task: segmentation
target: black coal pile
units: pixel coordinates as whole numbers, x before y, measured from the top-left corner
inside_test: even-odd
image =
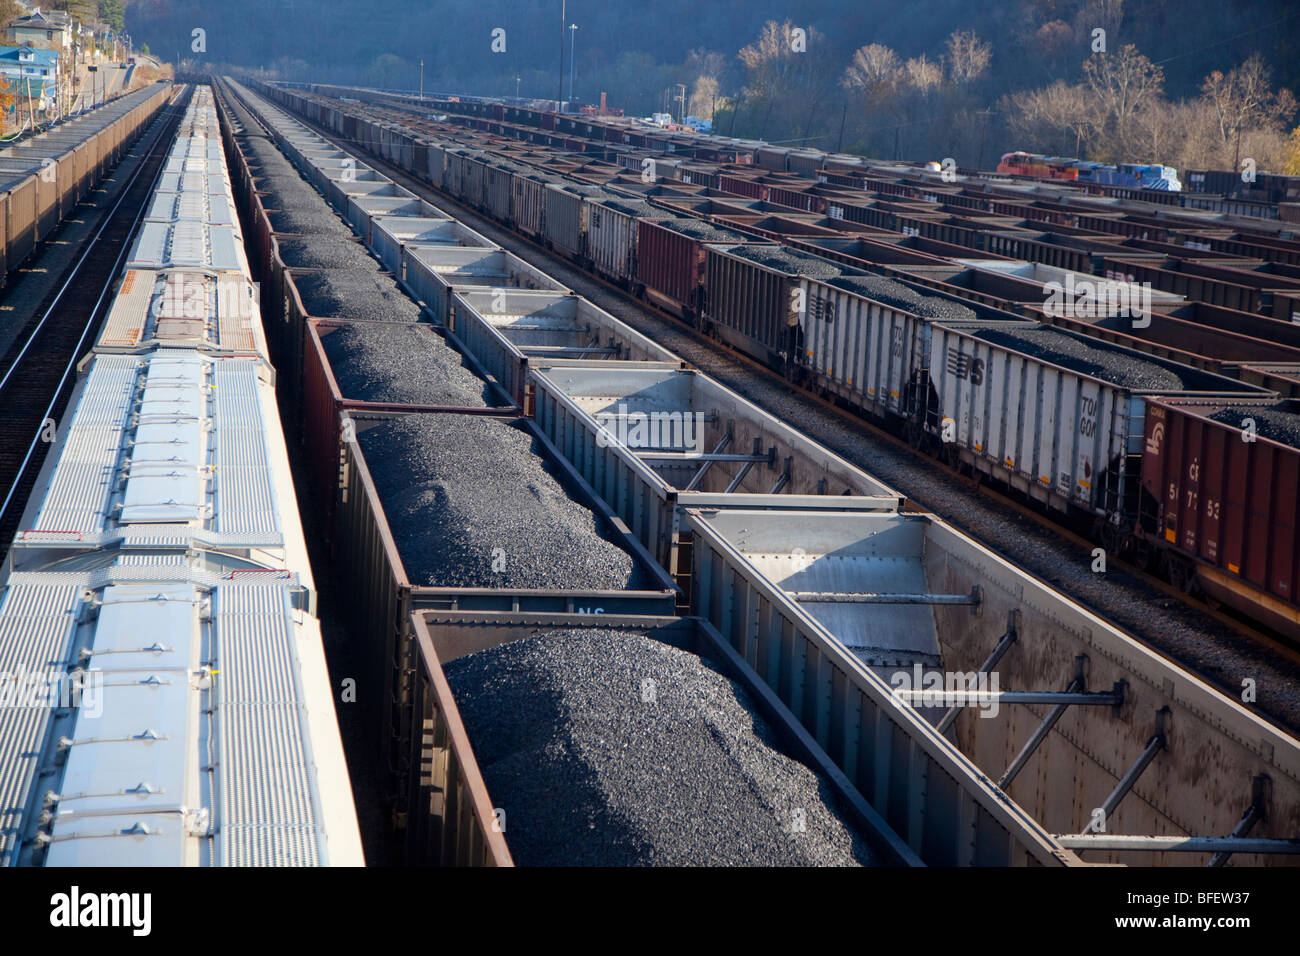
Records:
[[[417,322],[421,317],[420,308],[387,277],[374,272],[365,272],[352,268],[297,273],[292,278],[308,315],[319,318],[336,318],[355,321]]]
[[[485,407],[492,394],[487,385],[465,366],[463,357],[448,345],[431,327],[424,325],[352,324],[327,332],[322,339],[322,344],[343,398],[358,401],[462,407]]]
[[[1257,436],[1300,449],[1300,414],[1295,403],[1280,403],[1274,406],[1260,407],[1248,407],[1244,406],[1225,408],[1213,413],[1209,417],[1215,421],[1243,429],[1247,419],[1253,420]]]
[[[571,498],[543,460],[533,436],[504,420],[455,414],[408,416],[357,434],[411,581],[438,587],[469,587],[607,590],[638,589],[646,585],[630,554],[604,536],[593,511]]]
[[[857,293],[897,309],[928,318],[947,320],[974,320],[978,316],[970,308],[940,297],[923,295],[900,282],[886,278],[871,276],[841,276],[830,280],[829,284],[845,290]]]
[[[654,219],[670,217],[671,213],[652,205],[647,201],[627,199],[606,199],[599,204],[621,213],[638,218],[650,218]]]
[[[332,269],[349,268],[378,273],[380,265],[358,242],[351,239],[333,235],[318,235],[307,238],[279,238],[278,245],[280,256],[285,265],[291,268],[314,269]]]
[[[278,159],[267,155],[259,170],[256,185],[262,191],[286,190],[296,190],[316,194],[315,188],[303,178],[295,166],[277,152]]]
[[[1224,384],[1192,368],[1170,368],[1126,352],[1102,342],[1089,343],[1056,330],[1042,327],[1033,329],[1014,329],[984,328],[973,332],[976,336],[991,343],[1013,349],[1064,367],[1134,391],[1213,391],[1222,389]]]
[[[741,688],[697,656],[640,634],[577,628],[502,645],[450,662],[446,674],[495,807],[505,811],[505,840],[519,865],[666,866],[760,866],[869,865],[877,862],[869,846],[838,816],[833,792],[815,772],[780,752],[773,732]]]
[[[592,185],[576,184],[565,180],[561,182],[563,191],[583,196],[594,197],[598,198],[611,195],[608,191],[599,186]]]
[[[684,217],[676,219],[663,221],[656,224],[676,232],[708,242],[743,242],[751,238],[735,231],[718,227],[704,220]]]
[[[784,273],[828,280],[842,275],[843,269],[833,262],[809,255],[800,254],[779,246],[752,245],[739,247],[728,250],[733,255]]]
[[[282,201],[278,203],[264,197],[264,203],[268,210],[267,214],[272,228],[275,232],[302,235],[338,235],[344,227],[339,219],[330,208],[320,204],[307,204],[305,200],[286,203]]]

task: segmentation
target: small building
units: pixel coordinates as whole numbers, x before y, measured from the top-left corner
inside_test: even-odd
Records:
[[[11,126],[18,126],[22,119],[28,116],[29,108],[38,114],[53,106],[53,101],[47,98],[43,85],[36,78],[21,78],[17,79],[5,78],[6,86],[5,92],[12,97],[12,102],[4,111],[6,123]]]
[[[44,12],[36,8],[32,13],[12,20],[8,26],[8,40],[18,46],[29,44],[44,49],[67,50],[72,45],[74,29],[71,17],[66,11],[54,11]]]
[[[0,47],[0,74],[9,84],[12,89],[21,89],[23,97],[32,96],[34,109],[43,110],[53,107],[56,103],[59,77],[59,51],[22,46],[18,47]],[[34,102],[39,94],[40,104]]]

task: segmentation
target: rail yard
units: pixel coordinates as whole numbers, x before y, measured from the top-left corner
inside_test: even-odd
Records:
[[[401,93],[204,74],[125,95],[98,123],[0,151],[7,271],[41,256],[92,183],[111,174],[117,191],[100,227],[7,349],[1,522],[0,669],[20,703],[0,709],[0,857],[6,866],[409,866],[1280,867],[1300,857],[1300,307],[1300,179],[1265,175],[1251,198],[1216,192],[1214,171],[1089,164],[1008,152],[997,171],[941,170],[557,111],[542,101]]]

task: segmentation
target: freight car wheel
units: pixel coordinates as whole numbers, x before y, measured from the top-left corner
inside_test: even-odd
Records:
[[[1110,521],[1101,521],[1100,542],[1107,553],[1111,555],[1118,555],[1123,547],[1124,538]]]

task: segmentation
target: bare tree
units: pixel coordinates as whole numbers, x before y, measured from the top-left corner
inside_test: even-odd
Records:
[[[727,65],[726,56],[719,52],[701,49],[690,50],[685,65],[686,79],[691,88],[689,111],[694,115],[711,120],[717,107],[722,75]]]
[[[903,63],[897,54],[889,47],[879,44],[870,44],[856,50],[841,78],[841,84],[857,107],[854,112],[856,126],[863,145],[871,138],[871,124],[882,111],[891,114],[896,122],[900,120],[903,107],[899,93],[905,79]]]
[[[1088,88],[1078,85],[1070,85],[1059,79],[1050,86],[1037,90],[1019,92],[1012,95],[1008,102],[1009,123],[1014,134],[1021,138],[1024,148],[1039,149],[1056,152],[1060,146],[1069,149],[1066,137],[1073,139],[1073,155],[1081,156],[1084,139],[1096,134],[1104,118]]]
[[[1162,68],[1154,64],[1132,44],[1123,46],[1117,53],[1097,53],[1084,63],[1083,70],[1086,81],[1108,118],[1122,130],[1140,107],[1152,100],[1159,98],[1163,92],[1164,76]]]
[[[707,51],[701,48],[692,50],[688,55],[686,63],[687,71],[697,77],[707,77],[720,78],[726,68],[727,60],[723,53],[715,51]]]
[[[843,86],[850,91],[862,94],[868,104],[873,106],[888,98],[900,82],[902,75],[902,63],[897,54],[890,48],[880,44],[871,44],[860,48],[854,53],[842,79]]]
[[[1297,110],[1297,104],[1293,95],[1285,89],[1274,92],[1271,85],[1271,71],[1260,54],[1256,53],[1226,75],[1216,70],[1207,76],[1201,86],[1204,97],[1214,110],[1223,144],[1227,144],[1235,132],[1254,129],[1280,130]]]
[[[1075,29],[1079,42],[1091,43],[1092,31],[1098,28],[1103,29],[1108,38],[1117,36],[1124,17],[1123,12],[1124,0],[1090,0],[1090,2],[1082,6],[1075,18]]]
[[[991,59],[992,45],[980,40],[973,31],[955,31],[947,39],[947,60],[950,78],[957,84],[966,84],[977,78],[987,70]]]
[[[712,121],[718,98],[719,83],[716,77],[701,75],[695,80],[690,99],[690,112],[694,115]]]
[[[747,72],[746,94],[758,99],[766,98],[784,87],[784,79],[793,66],[789,62],[791,55],[788,38],[791,23],[779,24],[775,21],[767,21],[762,28],[757,41],[742,48],[737,55]]]
[[[1130,147],[1134,152],[1132,158],[1154,162],[1171,164],[1171,151],[1186,133],[1186,126],[1180,111],[1174,105],[1162,100],[1151,100],[1134,112]]]
[[[908,85],[921,94],[925,95],[938,88],[942,82],[942,68],[940,63],[928,60],[924,53],[920,56],[907,60],[904,69]]]
[[[756,42],[741,49],[737,55],[746,70],[745,97],[762,105],[763,115],[757,134],[762,137],[777,104],[782,103],[783,109],[776,113],[779,122],[794,123],[793,129],[803,138],[813,126],[817,112],[833,85],[833,61],[820,51],[826,37],[809,27],[805,33],[788,20],[781,23],[766,21]]]

